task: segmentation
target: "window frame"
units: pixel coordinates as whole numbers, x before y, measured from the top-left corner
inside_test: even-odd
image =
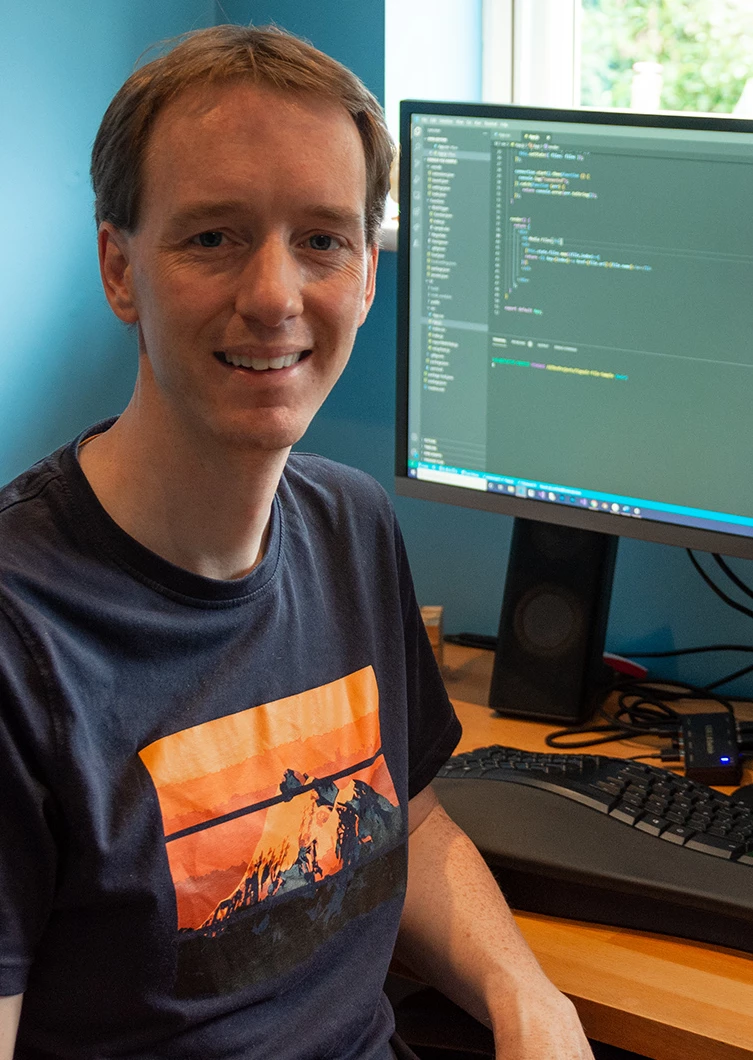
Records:
[[[483,101],[569,109],[580,106],[580,0],[483,0],[482,97]]]

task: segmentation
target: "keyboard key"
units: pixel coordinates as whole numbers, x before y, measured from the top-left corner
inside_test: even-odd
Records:
[[[669,841],[678,845],[683,845],[697,833],[691,828],[679,825],[672,825],[661,833],[661,838],[665,840]]]
[[[580,793],[578,799],[582,804],[587,805],[602,812],[607,813],[615,806],[619,799],[619,796],[598,790],[594,785],[590,791]]]
[[[610,794],[619,795],[623,792],[624,785],[620,782],[616,780],[600,780],[596,782],[596,787]]]
[[[637,762],[631,762],[625,766],[621,773],[629,777],[644,777],[650,774],[651,770],[650,767]]]
[[[745,850],[745,846],[725,838],[700,834],[686,843],[687,848],[719,857],[729,859],[740,856]]]
[[[643,812],[641,808],[622,801],[615,808],[609,811],[609,815],[619,820],[632,825],[636,823],[642,816]]]
[[[650,788],[650,784],[648,780],[644,781],[634,779],[628,784],[627,793],[638,794],[646,796]]]
[[[660,836],[663,831],[669,826],[669,822],[661,817],[647,814],[640,820],[636,823],[635,827],[640,830],[644,831],[656,836]]]
[[[578,783],[571,780],[569,786],[568,797],[575,801],[607,814],[615,804],[619,801],[619,797],[600,790],[594,785]]]
[[[654,814],[658,816],[663,816],[669,805],[669,804],[666,800],[655,798],[652,794],[646,802],[645,807],[647,812]]]
[[[735,816],[729,811],[725,809],[721,809],[716,811],[714,818],[715,823],[731,823]]]

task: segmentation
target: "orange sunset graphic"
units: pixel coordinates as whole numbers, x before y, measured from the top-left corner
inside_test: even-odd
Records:
[[[378,688],[373,668],[366,667],[328,684],[205,723],[162,738],[138,752],[154,783],[161,811],[169,866],[175,890],[179,931],[197,933],[210,939],[219,937],[239,919],[298,899],[321,906],[322,893],[342,906],[342,895],[336,896],[359,871],[401,842],[402,827],[397,795],[381,749]]]

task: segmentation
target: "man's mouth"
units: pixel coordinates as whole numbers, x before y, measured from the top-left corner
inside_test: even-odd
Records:
[[[223,363],[239,368],[244,368],[258,371],[277,370],[290,367],[306,357],[311,353],[311,349],[307,349],[283,355],[267,357],[252,356],[233,352],[216,351],[214,356]]]

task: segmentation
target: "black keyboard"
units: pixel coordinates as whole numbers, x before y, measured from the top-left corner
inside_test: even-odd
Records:
[[[594,754],[542,754],[494,746],[452,757],[440,772],[435,786],[443,806],[479,847],[513,908],[657,932],[753,951],[753,813],[746,805],[707,786],[642,763]]]

